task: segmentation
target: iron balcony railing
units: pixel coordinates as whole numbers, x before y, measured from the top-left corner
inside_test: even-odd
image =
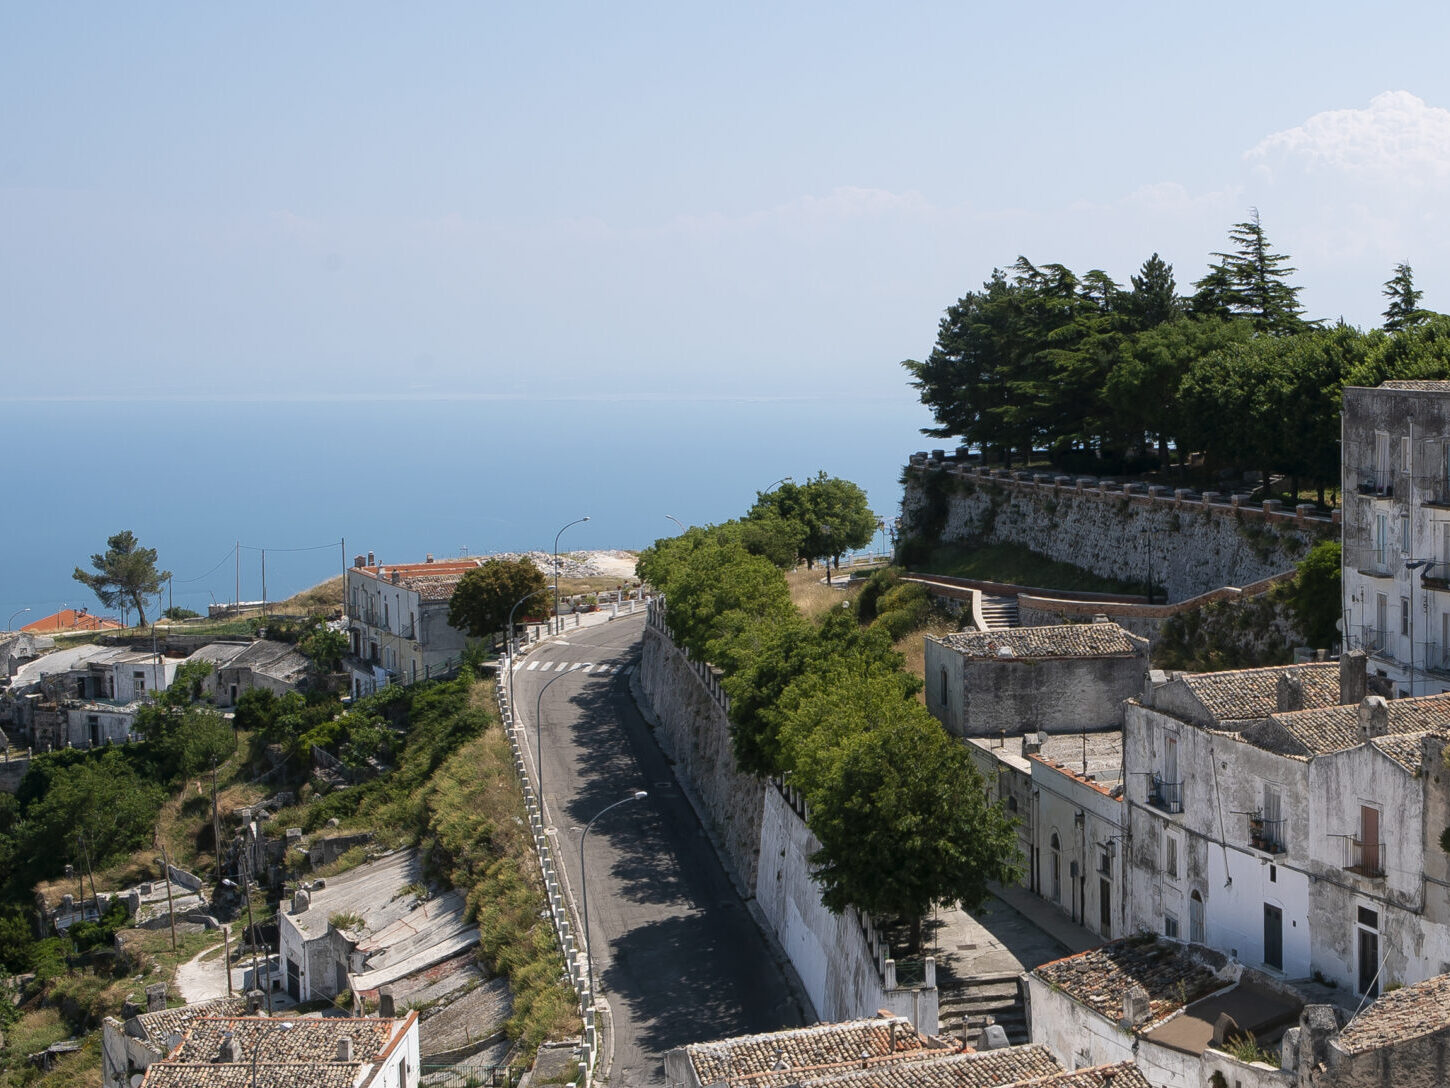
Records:
[[[1282,818],[1276,819],[1265,819],[1260,812],[1249,813],[1248,821],[1250,845],[1255,849],[1272,854],[1280,854],[1285,852],[1284,826],[1286,821]]]
[[[1347,852],[1345,868],[1349,871],[1367,877],[1384,877],[1385,844],[1381,841],[1365,841],[1357,837],[1346,838]]]
[[[1387,468],[1378,468],[1373,465],[1353,470],[1356,489],[1359,494],[1375,496],[1392,497],[1394,493],[1394,485],[1395,473]]]
[[[1385,652],[1388,646],[1388,633],[1385,629],[1366,625],[1351,631],[1348,640],[1350,649],[1359,649],[1372,654]]]
[[[1170,814],[1182,813],[1182,781],[1167,781],[1160,775],[1154,774],[1151,781],[1148,803]]]
[[[1399,555],[1388,546],[1381,548],[1369,546],[1349,549],[1345,556],[1345,567],[1373,577],[1390,577],[1394,575]]]
[[[1423,643],[1416,646],[1417,658],[1414,663],[1416,667],[1431,672],[1450,673],[1450,653],[1445,646],[1438,643]]]

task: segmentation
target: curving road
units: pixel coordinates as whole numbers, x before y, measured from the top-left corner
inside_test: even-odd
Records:
[[[544,806],[576,904],[580,895],[580,837],[586,823],[607,806],[643,788],[649,799],[621,806],[594,824],[587,839],[585,867],[597,989],[608,1005],[613,1039],[604,1043],[600,1068],[611,1085],[663,1085],[663,1053],[683,1044],[800,1024],[802,1016],[770,951],[720,863],[631,696],[628,675],[639,662],[643,615],[577,631],[539,647],[520,662],[514,676],[514,701],[533,760],[537,705],[542,736]]]

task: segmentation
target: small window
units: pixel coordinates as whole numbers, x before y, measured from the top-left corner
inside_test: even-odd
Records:
[[[1178,863],[1178,842],[1176,838],[1170,836],[1165,839],[1165,854],[1164,873],[1170,878],[1175,879],[1179,876]]]
[[[1173,939],[1177,939],[1179,935],[1179,923],[1177,917],[1170,913],[1165,913],[1163,930],[1164,936]]]
[[[1359,924],[1368,928],[1377,929],[1378,925],[1378,912],[1369,908],[1359,907],[1357,913],[1358,920]]]
[[[1410,438],[1407,436],[1402,436],[1401,441],[1401,471],[1408,474],[1412,471],[1411,448]]]
[[[1009,795],[1007,798],[1007,810],[1014,813],[1018,811],[1018,803],[1015,796]]]
[[[1410,602],[1408,597],[1401,597],[1400,602],[1400,608],[1401,618],[1400,631],[1401,635],[1409,635],[1410,613]]]
[[[944,709],[949,705],[949,696],[948,673],[946,668],[942,667],[940,671],[940,703]]]

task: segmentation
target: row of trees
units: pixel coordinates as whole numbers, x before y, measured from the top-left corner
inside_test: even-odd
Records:
[[[1204,452],[1212,466],[1259,469],[1311,482],[1321,488],[1337,479],[1338,406],[1344,384],[1375,384],[1389,377],[1450,377],[1450,318],[1423,310],[1410,266],[1398,265],[1385,287],[1384,328],[1365,332],[1340,323],[1331,327],[1305,320],[1286,255],[1273,252],[1257,212],[1230,231],[1231,251],[1220,253],[1190,295],[1180,295],[1172,268],[1154,253],[1124,289],[1099,269],[1079,277],[1060,263],[1037,267],[1024,257],[949,308],[939,325],[936,345],[926,360],[902,363],[938,424],[923,433],[976,445],[1008,462],[1044,448],[1067,467],[1166,467],[1172,450]],[[1132,454],[1156,445],[1156,456],[1133,464]]]
[[[921,918],[935,905],[979,903],[990,880],[1010,880],[1014,874],[1016,839],[1010,817],[986,799],[983,785],[964,748],[954,741],[916,698],[921,681],[905,672],[884,624],[864,625],[849,607],[832,609],[820,624],[807,620],[793,606],[785,579],[776,564],[747,548],[747,520],[695,529],[657,543],[640,555],[638,574],[665,594],[668,621],[677,641],[695,657],[720,667],[729,697],[733,747],[739,767],[758,776],[786,776],[809,802],[808,824],[821,846],[811,859],[825,906],[838,913],[850,905],[876,916],[901,918],[911,925],[912,948],[919,947]],[[897,592],[885,584],[871,597],[872,612]]]

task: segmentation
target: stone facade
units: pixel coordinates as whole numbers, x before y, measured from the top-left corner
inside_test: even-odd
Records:
[[[1254,504],[1245,498],[1212,492],[1171,491],[1158,487],[1126,492],[1121,485],[1094,479],[986,469],[948,461],[931,462],[918,453],[908,471],[903,502],[903,536],[922,536],[947,542],[1013,543],[1104,577],[1138,585],[1146,584],[1151,569],[1152,582],[1173,602],[1225,586],[1239,586],[1290,570],[1318,540],[1338,537],[1336,520],[1313,515],[1310,506],[1284,511],[1276,501]]]

